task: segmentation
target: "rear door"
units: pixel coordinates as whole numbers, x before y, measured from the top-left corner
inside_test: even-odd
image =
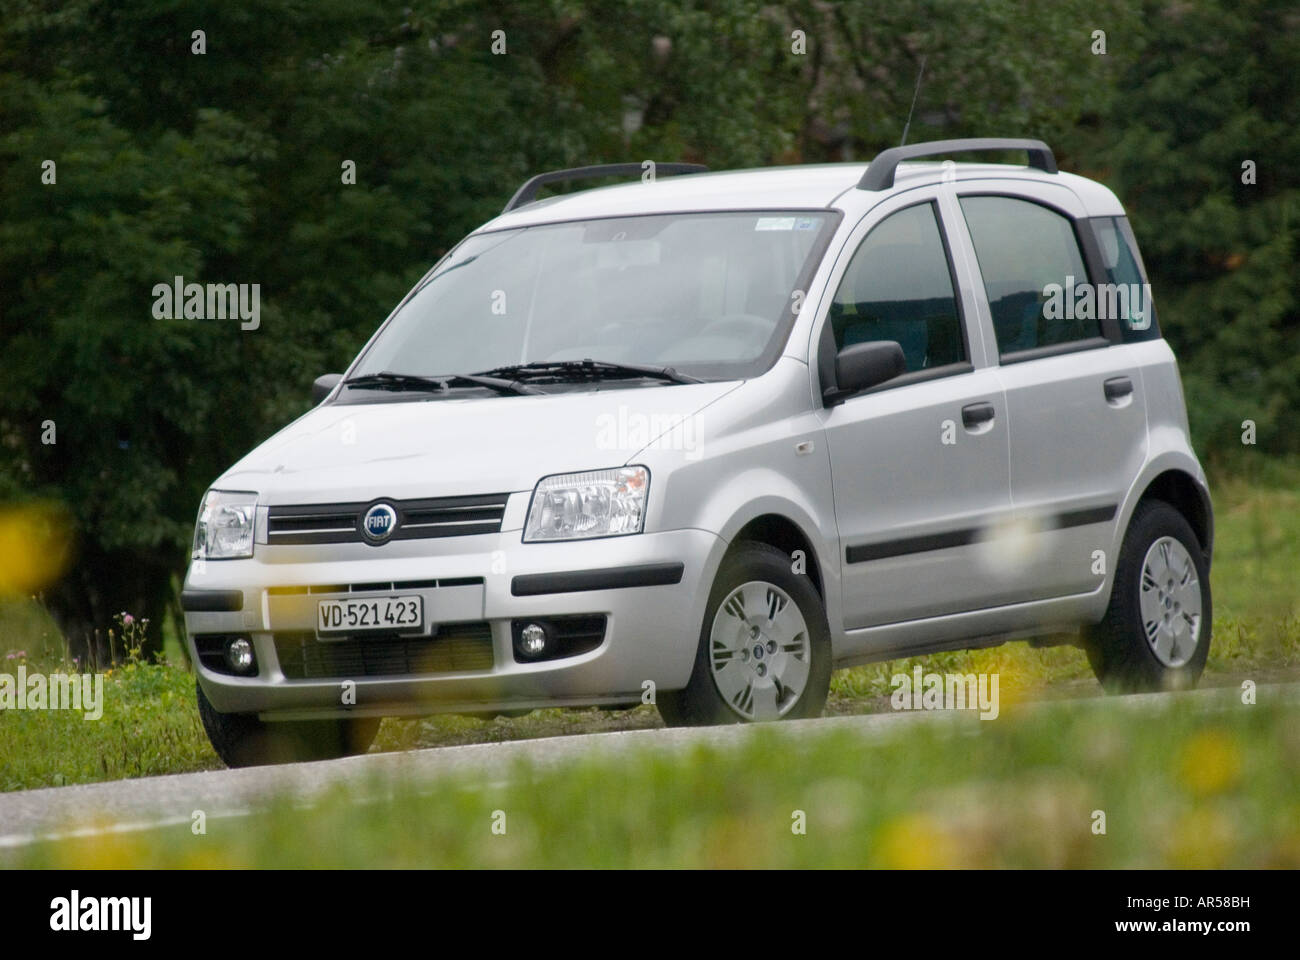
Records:
[[[1099,587],[1115,558],[1104,555],[1112,546],[1119,507],[1146,457],[1147,432],[1141,373],[1124,350],[1116,317],[1110,316],[1104,275],[1098,277],[1096,250],[1079,198],[1066,187],[1029,181],[960,181],[956,186],[958,207],[974,251],[986,310],[994,333],[998,376],[1005,391],[1010,434],[1010,486],[1015,522],[989,560],[1018,582],[1017,600],[1032,600],[1089,592]]]

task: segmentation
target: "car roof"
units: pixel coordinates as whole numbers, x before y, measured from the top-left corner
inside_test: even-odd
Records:
[[[869,165],[865,163],[837,163],[772,167],[661,177],[651,182],[638,181],[578,191],[534,201],[493,219],[479,230],[494,230],[573,220],[674,212],[781,209],[847,209],[842,200],[855,188]],[[1068,173],[1050,174],[1024,166],[980,163],[952,163],[956,181],[976,179],[1028,180],[1062,185],[1074,191],[1090,216],[1124,216],[1123,208],[1111,190],[1094,181]],[[945,163],[909,162],[898,165],[893,188],[872,194],[880,199],[905,190],[938,182],[944,177]]]

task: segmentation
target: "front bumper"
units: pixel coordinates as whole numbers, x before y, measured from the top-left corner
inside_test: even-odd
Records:
[[[690,529],[577,542],[522,544],[518,529],[501,533],[391,544],[378,549],[362,545],[323,545],[307,548],[257,546],[254,558],[193,564],[182,593],[189,648],[205,695],[219,713],[257,713],[265,719],[307,719],[340,716],[413,716],[444,712],[474,712],[639,702],[649,680],[657,691],[681,689],[688,682],[695,655],[710,583],[726,544],[712,532]],[[277,655],[277,637],[314,635],[318,600],[392,594],[391,583],[405,584],[396,592],[422,595],[428,623],[484,623],[491,636],[491,668],[381,676],[336,676],[291,679]],[[516,662],[511,625],[515,619],[605,616],[605,634],[597,647],[577,655],[538,662]],[[256,676],[242,677],[218,672],[201,663],[195,637],[234,634],[251,637],[258,665]],[[345,681],[351,681],[354,704],[344,705]]]

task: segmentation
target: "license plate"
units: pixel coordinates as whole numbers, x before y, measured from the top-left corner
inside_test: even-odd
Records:
[[[414,631],[422,629],[424,621],[423,598],[418,595],[411,595],[318,601],[318,633],[329,633],[391,630]]]

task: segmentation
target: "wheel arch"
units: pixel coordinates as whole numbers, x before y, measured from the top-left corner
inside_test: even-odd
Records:
[[[744,523],[733,536],[723,558],[724,563],[740,542],[747,541],[758,541],[774,547],[794,558],[796,551],[802,551],[806,564],[806,572],[825,605],[826,601],[825,583],[818,554],[812,540],[795,521],[780,513],[772,512],[756,516]]]
[[[1145,501],[1158,500],[1168,503],[1182,514],[1191,526],[1199,541],[1207,566],[1211,563],[1213,545],[1214,527],[1212,506],[1208,491],[1193,475],[1179,468],[1170,468],[1162,471],[1149,481],[1135,502],[1135,506]]]

